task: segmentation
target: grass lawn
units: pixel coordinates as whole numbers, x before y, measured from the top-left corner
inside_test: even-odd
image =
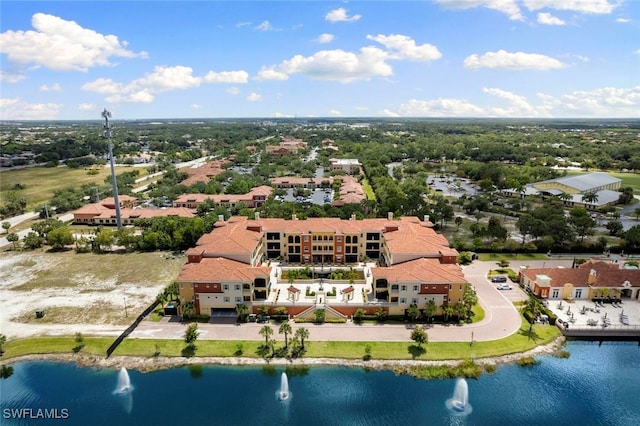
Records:
[[[83,168],[73,169],[66,167],[55,167],[51,168],[36,167],[17,170],[2,171],[0,181],[0,198],[5,198],[7,193],[18,183],[26,188],[17,192],[27,200],[27,211],[51,199],[55,191],[68,187],[78,188],[85,183],[92,184],[96,183],[103,184],[105,179],[110,176],[110,169],[106,167],[95,168],[99,173],[94,175],[87,174],[88,170]],[[135,169],[129,167],[116,167],[116,174]],[[141,177],[147,173],[145,168],[135,168],[140,172]]]
[[[483,261],[495,261],[506,260],[510,261],[529,260],[548,260],[548,255],[541,253],[517,253],[513,254],[509,253],[478,253],[478,260]]]
[[[411,349],[413,343],[407,338],[407,342],[374,342],[308,341],[305,357],[316,358],[331,358],[362,359],[365,354],[365,348],[370,345],[372,359],[393,360],[415,359],[426,360],[450,360],[492,357],[523,352],[540,345],[548,343],[560,335],[558,327],[547,325],[535,325],[533,331],[529,333],[529,325],[523,318],[520,330],[511,336],[500,340],[483,342],[431,342],[424,346],[426,353],[416,357]],[[11,341],[5,344],[3,360],[28,354],[71,353],[77,345],[73,337],[41,337]],[[151,357],[158,350],[161,356],[174,357],[182,355],[185,344],[182,340],[142,339],[125,339],[112,355]],[[202,340],[196,342],[196,356],[232,357],[236,355],[239,347],[243,348],[241,357],[258,358],[257,351],[263,341],[228,341]],[[114,339],[85,337],[84,341],[85,345],[81,353],[103,356]],[[282,346],[283,342],[279,340],[276,346]]]
[[[363,179],[362,181],[363,191],[364,191],[367,198],[369,200],[375,201],[376,200],[374,192],[367,179]]]

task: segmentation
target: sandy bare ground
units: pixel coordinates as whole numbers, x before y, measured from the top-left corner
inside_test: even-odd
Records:
[[[104,255],[96,261],[103,263],[108,272],[98,271],[94,263],[96,258],[87,257],[83,260],[80,256],[97,256],[88,254],[62,253],[57,254],[38,252],[18,253],[4,252],[0,254],[0,332],[10,339],[44,335],[72,335],[79,331],[84,334],[117,336],[133,321],[138,314],[153,301],[158,293],[174,279],[183,260],[175,259],[161,265],[167,269],[158,271],[157,277],[151,273],[148,281],[139,280],[129,271],[115,271],[109,276],[110,262],[118,263],[125,261],[124,257],[114,259],[106,257],[115,255]],[[45,309],[44,319],[35,319],[36,309]],[[89,260],[85,268],[77,262]],[[128,315],[123,314],[126,302]]]

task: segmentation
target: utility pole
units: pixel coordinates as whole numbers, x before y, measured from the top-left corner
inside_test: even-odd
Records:
[[[109,118],[111,117],[111,113],[105,108],[102,113],[102,117],[105,119],[104,130],[105,128],[104,135],[108,140],[108,144],[110,161],[110,165],[112,182],[114,201],[116,213],[117,228],[120,229],[122,225],[121,222],[121,217],[119,201],[118,194],[117,182],[115,172],[114,160],[113,156],[112,135],[112,127],[109,122]]]

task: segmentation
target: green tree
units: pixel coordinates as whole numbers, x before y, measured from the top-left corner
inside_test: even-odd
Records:
[[[321,324],[325,322],[326,317],[326,313],[324,309],[316,309],[314,313],[315,317],[315,321],[317,324]]]
[[[265,325],[259,330],[259,334],[265,338],[265,346],[268,346],[270,337],[272,336],[274,332],[272,327],[269,325]]]
[[[411,338],[420,348],[424,344],[428,344],[428,335],[424,328],[419,326],[415,328],[414,328],[411,333]]]
[[[74,244],[74,239],[70,227],[64,226],[51,230],[47,235],[47,243],[55,249],[61,249],[68,245]]]
[[[407,314],[412,322],[415,322],[418,317],[420,313],[420,311],[416,304],[411,304],[407,310]]]
[[[634,211],[634,216],[635,214],[636,221],[640,220],[640,208],[636,208]]]
[[[582,242],[585,236],[594,234],[594,229],[596,225],[596,221],[591,218],[585,208],[577,207],[570,210],[570,214],[569,221],[578,236],[580,236],[580,242]]]
[[[195,343],[200,333],[198,329],[198,324],[196,323],[192,323],[191,322],[185,331],[184,336],[184,340],[187,345],[193,347],[195,346]]]
[[[114,244],[115,240],[115,236],[113,231],[109,229],[100,229],[97,233],[94,239],[95,244],[98,251],[101,251],[110,248]]]
[[[454,314],[454,310],[452,306],[448,305],[446,305],[442,307],[443,314],[444,316],[444,320],[446,321]]]
[[[2,227],[5,231],[5,233],[9,233],[8,232],[11,227],[11,223],[7,221],[3,221],[5,222],[2,222]]]
[[[454,220],[455,223],[457,227],[457,231],[458,231],[461,224],[462,224],[463,220],[461,216],[456,216]]]
[[[42,247],[45,241],[44,237],[42,237],[35,232],[31,231],[23,238],[23,243],[26,248],[31,250]]]
[[[292,333],[292,328],[291,326],[288,322],[284,322],[280,325],[279,330],[279,334],[284,334],[285,342],[285,348],[288,348],[288,335]]]
[[[437,305],[436,305],[434,300],[429,300],[425,305],[423,309],[424,314],[427,318],[430,323],[432,319],[432,318],[435,313],[437,309]]]
[[[380,307],[376,310],[375,314],[376,320],[379,322],[383,322],[385,319],[387,315],[387,313],[385,309],[381,307]]]
[[[4,349],[3,348],[7,340],[6,336],[4,334],[0,334],[0,356],[4,353]]]
[[[356,323],[361,323],[363,320],[365,315],[365,311],[363,308],[359,308],[354,312],[353,317],[353,321]]]
[[[246,315],[249,309],[246,304],[240,303],[236,305],[236,313],[239,321],[244,321]]]
[[[15,251],[16,247],[16,242],[20,241],[19,240],[19,238],[18,234],[14,233],[9,233],[6,237],[7,241],[12,243],[13,248]]]
[[[183,305],[182,306],[182,316],[185,318],[190,319],[193,314],[194,316],[195,312],[195,306],[194,302],[188,302]]]
[[[530,322],[529,332],[531,332],[533,328],[533,320],[538,317],[542,310],[542,307],[539,300],[531,295],[527,300],[523,306],[524,310],[530,312],[532,316],[532,322]]]
[[[304,350],[305,346],[305,340],[309,338],[309,332],[307,328],[301,327],[302,328],[298,328],[295,332],[295,336],[299,339],[300,339],[301,345]]]

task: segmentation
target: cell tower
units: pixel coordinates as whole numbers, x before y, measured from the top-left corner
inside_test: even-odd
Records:
[[[117,182],[115,172],[114,160],[113,156],[112,135],[112,127],[109,122],[109,118],[111,117],[111,113],[105,109],[102,113],[102,116],[105,120],[104,128],[105,130],[103,135],[108,139],[108,143],[110,162],[111,176],[112,180],[113,194],[116,213],[117,228],[120,229],[122,225],[121,220],[120,206],[119,202]]]

